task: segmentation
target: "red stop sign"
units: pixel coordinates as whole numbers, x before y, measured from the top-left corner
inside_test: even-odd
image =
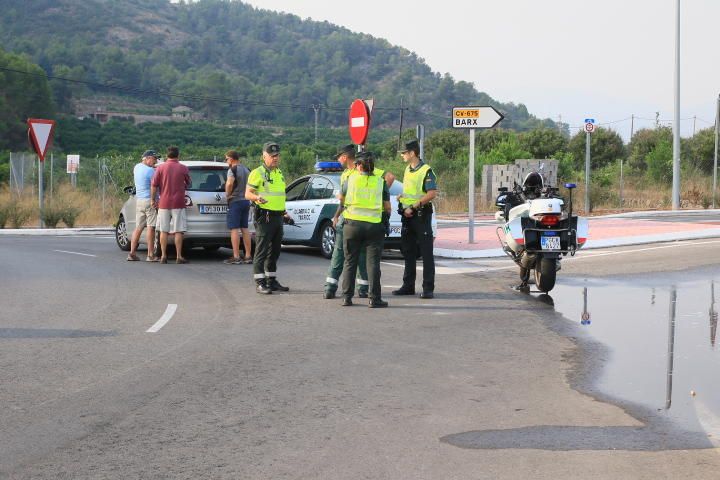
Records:
[[[349,134],[352,142],[358,145],[363,145],[366,141],[369,132],[370,116],[369,110],[367,105],[362,99],[355,99],[350,107],[349,114]]]

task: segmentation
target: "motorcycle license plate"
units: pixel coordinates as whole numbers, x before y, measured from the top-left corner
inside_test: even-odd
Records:
[[[558,236],[548,236],[546,237],[541,237],[541,250],[561,250],[560,237]]]
[[[226,214],[228,209],[227,205],[199,205],[199,212],[202,214]]]

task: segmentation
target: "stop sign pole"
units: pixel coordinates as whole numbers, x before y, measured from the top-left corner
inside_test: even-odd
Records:
[[[591,159],[591,135],[595,130],[595,120],[591,118],[587,118],[585,121],[584,129],[586,133],[586,140],[585,185],[586,185],[585,192],[585,205],[586,215],[590,213],[591,209],[590,198],[590,181]]]

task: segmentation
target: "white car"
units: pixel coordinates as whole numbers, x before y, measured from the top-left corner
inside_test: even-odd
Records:
[[[208,250],[215,250],[221,247],[231,248],[229,232],[226,223],[226,219],[228,206],[224,189],[228,167],[224,163],[205,161],[180,161],[189,168],[192,185],[186,192],[185,198],[188,230],[184,235],[183,248],[203,247]],[[135,187],[130,186],[124,189],[130,196],[121,209],[116,226],[116,240],[120,250],[130,251],[130,236],[135,228]],[[159,237],[156,233],[154,251],[159,255]],[[145,233],[140,238],[140,244],[146,243]],[[168,241],[171,245],[174,239],[170,234]],[[251,218],[250,225],[251,232],[253,231]]]
[[[335,231],[332,225],[332,219],[337,209],[339,202],[337,196],[340,190],[340,179],[342,168],[338,162],[336,167],[328,168],[317,173],[301,177],[293,181],[286,189],[286,210],[295,222],[295,226],[284,225],[283,244],[319,247],[322,255],[327,258],[331,258],[335,240]],[[397,197],[402,191],[402,182],[395,180],[390,188],[392,211],[390,222],[390,235],[385,240],[385,249],[400,249],[401,218],[397,211],[398,206]],[[434,237],[437,229],[437,222],[433,213],[432,223]],[[334,162],[322,162],[327,165]]]

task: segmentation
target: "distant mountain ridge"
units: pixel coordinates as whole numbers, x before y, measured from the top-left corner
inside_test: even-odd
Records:
[[[375,97],[376,107],[373,119],[374,125],[394,125],[398,122],[402,97],[407,125],[418,122],[437,127],[449,127],[447,116],[452,105],[486,104],[495,106],[507,116],[502,126],[519,130],[555,125],[550,119],[540,120],[529,114],[524,104],[499,103],[472,85],[435,72],[414,53],[383,40],[324,22],[303,20],[296,16],[257,9],[240,1],[212,0],[174,4],[164,0],[0,0],[0,41],[6,51],[26,54],[51,75],[90,82],[90,86],[57,81],[50,82],[58,109],[70,113],[74,99],[95,95],[122,94],[153,105],[189,105],[211,119],[241,119],[290,125],[306,125],[314,120],[313,104],[319,109],[321,122],[329,127],[347,122],[347,107],[353,99]],[[94,85],[107,84],[153,92],[171,92],[185,97],[117,92]]]

